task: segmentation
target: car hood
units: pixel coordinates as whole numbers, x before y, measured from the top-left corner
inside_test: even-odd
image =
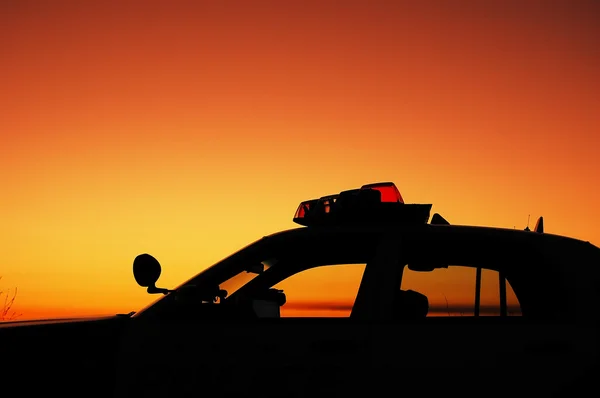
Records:
[[[122,315],[118,314],[120,315],[87,317],[69,318],[40,319],[30,320],[20,320],[4,321],[0,322],[0,329],[7,328],[30,326],[50,325],[55,324],[78,323],[85,323],[90,322],[113,320],[120,319],[128,317],[128,315]]]

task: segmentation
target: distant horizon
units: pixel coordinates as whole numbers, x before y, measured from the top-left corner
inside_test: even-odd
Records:
[[[282,316],[294,316],[291,314],[300,314],[304,317],[310,314],[317,317],[326,316],[348,316],[354,304],[341,302],[335,303],[323,303],[306,301],[304,302],[287,303],[281,308]],[[69,311],[65,311],[65,315],[51,316],[42,316],[41,318],[39,313],[34,313],[29,316],[25,313],[21,316],[15,319],[7,319],[3,321],[31,321],[49,319],[71,319],[84,318],[107,317],[119,314],[126,314],[130,311],[117,312],[87,311],[78,310],[80,311],[74,311],[72,316],[68,316]],[[465,303],[461,305],[448,306],[440,305],[431,305],[429,308],[428,316],[473,316],[474,310],[474,305]],[[499,315],[499,305],[488,304],[480,305],[480,316],[492,316]],[[507,310],[509,315],[513,316],[521,313],[520,306],[508,305]],[[134,308],[132,311],[137,312]]]

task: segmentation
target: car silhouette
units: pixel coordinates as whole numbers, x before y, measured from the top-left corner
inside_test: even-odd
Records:
[[[8,370],[9,375],[24,372],[49,379],[43,390],[60,389],[119,397],[212,396],[353,396],[357,395],[458,393],[464,396],[530,394],[542,396],[573,396],[593,388],[598,362],[598,331],[600,291],[600,250],[590,243],[545,232],[541,217],[533,231],[449,224],[439,213],[430,218],[431,204],[406,204],[394,183],[378,183],[300,203],[293,220],[303,226],[266,236],[211,266],[172,290],[155,286],[162,271],[158,260],[146,252],[133,259],[134,279],[150,293],[161,297],[140,312],[100,319],[6,323],[0,329],[2,339],[31,354]],[[447,294],[469,299],[456,306],[436,290],[445,284]],[[492,301],[485,288],[492,285],[498,294]],[[335,295],[337,301],[324,302],[310,297],[329,299]],[[56,371],[68,376],[55,377]]]

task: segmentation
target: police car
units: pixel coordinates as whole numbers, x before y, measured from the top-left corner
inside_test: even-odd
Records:
[[[157,287],[162,265],[150,254],[140,254],[133,261],[134,278],[148,293],[161,295],[160,299],[138,313],[106,319],[41,324],[35,327],[14,328],[4,335],[37,347],[38,363],[49,364],[48,358],[62,354],[65,369],[95,391],[115,397],[220,396],[339,396],[450,393],[493,396],[528,393],[538,396],[571,396],[595,388],[600,294],[600,249],[587,242],[545,233],[541,217],[533,231],[452,225],[439,214],[430,215],[432,204],[406,204],[394,183],[380,183],[301,202],[292,219],[302,227],[263,237],[174,288]],[[55,343],[65,339],[59,349]]]

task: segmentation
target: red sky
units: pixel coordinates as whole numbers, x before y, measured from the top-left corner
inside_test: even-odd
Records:
[[[406,202],[433,203],[433,209],[454,223],[524,228],[528,218],[545,217],[547,231],[600,243],[598,190],[600,106],[600,8],[595,1],[399,2],[172,2],[138,1],[40,2],[8,0],[0,4],[0,134],[0,220],[1,288],[20,287],[16,308],[27,317],[136,311],[152,300],[132,279],[131,262],[138,253],[151,252],[164,264],[161,285],[174,286],[255,239],[294,226],[291,219],[299,201],[379,181],[395,181]]]

